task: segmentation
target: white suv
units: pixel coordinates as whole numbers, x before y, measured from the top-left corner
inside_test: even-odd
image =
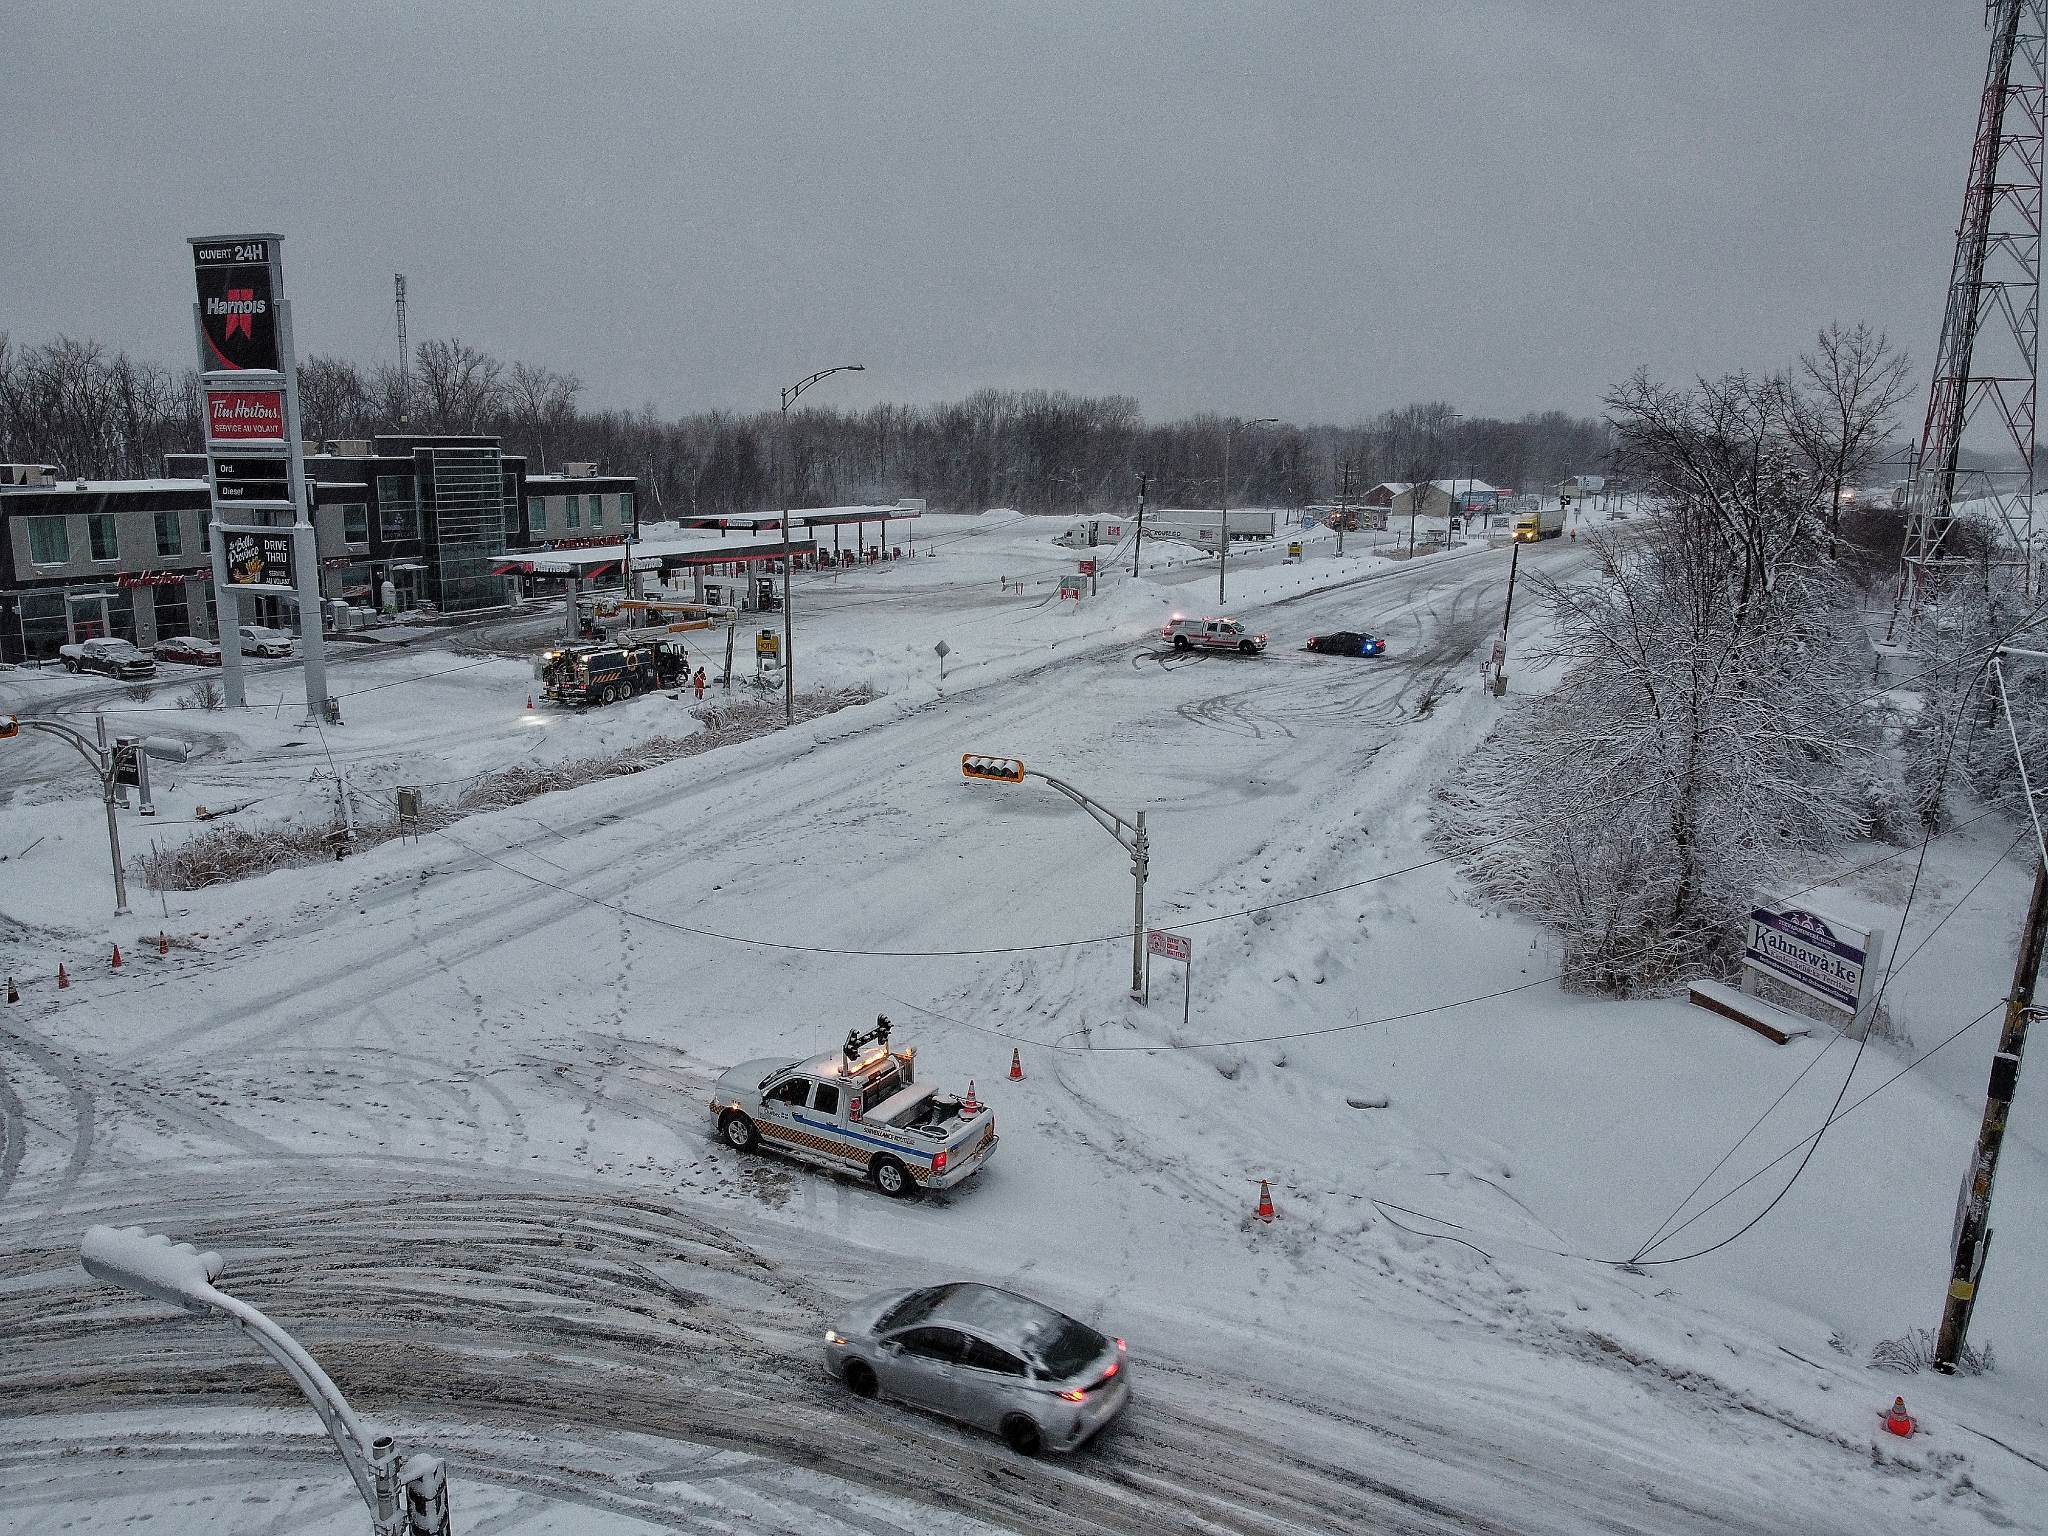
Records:
[[[239,625],[242,652],[259,657],[285,657],[291,655],[293,638],[290,632],[251,624]]]
[[[1227,617],[1193,618],[1175,615],[1164,626],[1161,636],[1179,650],[1197,648],[1237,652],[1247,655],[1257,654],[1266,650],[1267,634],[1248,632],[1239,620]]]

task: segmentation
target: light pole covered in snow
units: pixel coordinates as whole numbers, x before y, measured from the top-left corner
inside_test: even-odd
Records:
[[[95,1225],[86,1231],[79,1246],[82,1265],[93,1278],[199,1316],[215,1311],[232,1321],[285,1370],[314,1407],[373,1516],[372,1536],[449,1536],[452,1531],[444,1468],[439,1458],[424,1454],[402,1455],[391,1435],[371,1436],[332,1380],[302,1346],[264,1313],[213,1285],[225,1269],[221,1255],[142,1230]]]

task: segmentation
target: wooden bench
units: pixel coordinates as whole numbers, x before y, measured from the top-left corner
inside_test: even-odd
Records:
[[[1780,1045],[1811,1033],[1814,1023],[1723,983],[1708,978],[1689,983],[1689,1000],[1692,1004],[1736,1021]]]

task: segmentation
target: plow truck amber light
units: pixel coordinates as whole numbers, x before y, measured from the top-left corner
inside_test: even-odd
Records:
[[[829,1328],[825,1332],[825,1340],[828,1344],[841,1345],[847,1341],[834,1330]]]

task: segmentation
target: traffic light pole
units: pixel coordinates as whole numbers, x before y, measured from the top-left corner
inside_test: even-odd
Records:
[[[1037,770],[1024,769],[1024,776],[1038,778],[1077,804],[1118,841],[1131,855],[1134,880],[1134,918],[1133,922],[1131,996],[1143,996],[1145,916],[1144,892],[1149,869],[1149,841],[1143,811],[1136,812],[1134,820],[1128,821],[1067,782]]]
[[[962,756],[962,771],[965,778],[1016,784],[1031,776],[1037,778],[1081,807],[1097,824],[1110,833],[1131,856],[1134,881],[1134,917],[1132,939],[1131,996],[1144,997],[1145,927],[1144,891],[1149,869],[1149,842],[1144,811],[1137,812],[1129,821],[1068,782],[1040,771],[1028,769],[1020,759],[984,754],[967,753]]]
[[[109,745],[103,716],[98,718],[98,741],[67,726],[41,719],[15,721],[12,716],[4,718],[11,727],[3,736],[12,737],[24,730],[40,731],[70,744],[80,755],[100,782],[106,817],[116,899],[115,916],[128,915],[124,865],[119,838],[117,814],[117,780],[123,764],[131,760],[139,766],[144,754],[172,761],[185,761],[188,750],[182,742],[167,738],[124,739]]]
[[[1136,527],[1134,542],[1134,555],[1133,574],[1135,579],[1140,573],[1140,559],[1142,548],[1143,523],[1146,507],[1146,495],[1149,482],[1149,475],[1141,472],[1138,477],[1140,482],[1138,496]]]

